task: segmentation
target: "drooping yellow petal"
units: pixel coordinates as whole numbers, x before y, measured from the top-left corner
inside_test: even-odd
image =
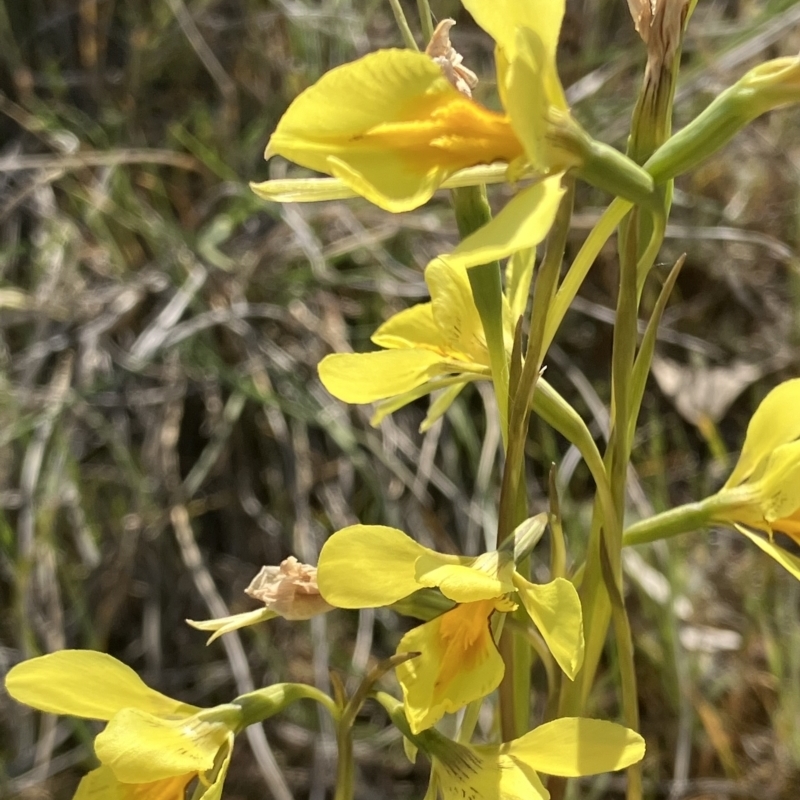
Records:
[[[167,778],[156,782],[131,784],[121,783],[109,767],[101,766],[83,777],[72,800],[184,800],[186,787],[195,775],[185,775]]]
[[[489,800],[547,800],[550,796],[536,773],[504,753],[497,746],[477,747],[459,745],[453,742],[441,758],[434,758],[433,773],[438,781],[443,800]]]
[[[547,584],[539,585],[530,583],[515,572],[513,580],[523,605],[545,640],[548,647],[561,668],[570,679],[574,679],[583,664],[584,646],[583,621],[581,603],[574,585],[569,581],[559,577]]]
[[[800,580],[800,558],[786,551],[773,541],[758,535],[739,525],[735,525],[736,529],[741,533],[748,537],[757,546],[793,575],[796,579]]]
[[[95,751],[99,760],[111,769],[116,777],[123,783],[147,783],[174,777],[205,772],[213,768],[217,753],[230,736],[231,728],[223,722],[206,720],[195,716],[183,719],[163,719],[130,707],[122,710],[113,717],[105,729],[95,738]]]
[[[549,52],[555,55],[565,8],[565,0],[547,0],[543,2],[532,2],[532,0],[493,0],[489,3],[484,0],[463,0],[463,5],[481,28],[487,32],[503,50],[507,60],[512,61],[516,55],[516,31],[521,28],[527,28],[536,32]]]
[[[441,258],[452,266],[470,267],[505,258],[517,251],[533,247],[543,241],[553,224],[560,200],[564,191],[561,187],[561,176],[557,175],[546,179],[519,192],[498,214],[495,218],[462,241],[452,253]]]
[[[772,521],[772,527],[774,531],[781,532],[788,536],[800,546],[800,507],[792,515]]]
[[[254,193],[265,200],[284,203],[295,202],[314,202],[352,198],[358,195],[338,178],[288,178],[286,179],[274,179],[261,182],[252,182],[248,185]],[[492,165],[482,165],[461,170],[445,180],[440,188],[457,188],[507,182],[507,165],[500,163]]]
[[[770,524],[782,519],[791,517],[800,507],[800,440],[791,443],[778,446],[767,458],[761,477],[753,486],[757,488],[761,512],[765,521]],[[798,407],[798,416],[800,416],[800,407]]]
[[[22,662],[10,670],[6,678],[6,687],[10,695],[17,701],[46,712],[108,721],[123,708],[132,707],[157,715],[166,716],[191,715],[199,709],[168,697],[148,687],[133,670],[108,654],[87,650],[64,650]]]
[[[457,564],[442,564],[438,558],[427,555],[421,557],[417,562],[417,580],[422,586],[439,588],[444,596],[458,603],[467,603],[496,598],[513,589],[508,584],[494,576],[483,573],[469,566]]]
[[[333,396],[347,403],[368,403],[406,393],[423,384],[432,377],[454,371],[453,362],[430,350],[422,349],[390,350],[357,354],[333,354],[325,357],[318,365],[318,372],[322,383]]]
[[[555,155],[547,142],[549,108],[566,110],[567,106],[552,56],[547,51],[540,37],[528,28],[517,29],[517,55],[507,69],[505,90],[508,113],[517,136],[522,143],[529,163],[539,172],[545,174],[551,172],[554,166]],[[565,161],[559,168],[563,169],[568,165]]]
[[[427,265],[425,272],[425,280],[430,292],[433,318],[447,344],[448,350],[457,358],[482,365],[488,365],[489,359],[482,324],[472,294],[472,290],[466,270],[463,266],[450,264],[440,259],[435,259]]]
[[[541,726],[502,747],[517,762],[523,762],[538,772],[556,776],[574,777],[590,775],[622,769],[641,760],[645,751],[645,742],[639,734],[620,725],[607,721],[579,718],[560,718]]]
[[[781,384],[768,393],[755,412],[748,426],[744,444],[737,465],[725,484],[726,488],[736,486],[751,478],[757,479],[761,476],[759,469],[764,467],[771,452],[779,446],[797,440],[800,436],[800,379],[792,379]]]
[[[420,433],[424,433],[429,430],[438,419],[444,415],[467,384],[467,380],[463,382],[455,384],[443,390],[436,396],[432,399],[426,416],[421,424],[419,429]]]
[[[230,733],[227,741],[217,754],[215,766],[216,772],[211,783],[201,791],[193,796],[192,800],[221,800],[224,781],[229,767],[233,749],[234,735]]]
[[[323,546],[319,556],[317,580],[321,594],[328,603],[339,608],[366,608],[388,605],[406,597],[422,587],[416,579],[415,565],[418,558],[431,552],[401,531],[390,527],[373,525],[353,525],[331,535]]]
[[[431,303],[420,303],[395,314],[380,326],[371,337],[371,341],[381,347],[389,349],[414,348],[422,347],[430,349],[443,355],[447,352],[447,342],[435,322]]]
[[[475,165],[514,160],[522,150],[505,115],[493,112],[468,99],[451,86],[440,69],[427,55],[406,50],[381,50],[326,73],[319,81],[296,98],[278,124],[266,150],[266,158],[278,153],[300,164],[337,177],[367,199],[391,212],[410,210],[426,202],[445,179],[457,171]]]
[[[506,287],[506,295],[508,299],[512,320],[514,324],[525,312],[530,295],[535,261],[535,248],[529,248],[512,253],[507,263],[505,279]]]
[[[445,713],[454,712],[471,702],[488,694],[498,686],[504,673],[503,661],[491,636],[489,618],[496,605],[490,600],[458,606],[433,620],[408,632],[401,640],[397,652],[420,652],[419,656],[402,663],[396,670],[403,692],[407,718],[412,731],[417,733],[434,725]]]
[[[270,609],[264,608],[220,618],[198,621],[186,619],[186,623],[198,630],[213,632],[206,644],[211,643],[221,636],[232,631],[257,624],[274,618],[279,615]]]

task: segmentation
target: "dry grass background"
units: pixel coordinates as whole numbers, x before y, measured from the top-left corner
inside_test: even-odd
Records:
[[[241,591],[258,569],[293,553],[312,564],[328,532],[357,520],[397,525],[437,548],[474,552],[493,523],[500,435],[483,413],[491,394],[472,388],[463,394],[444,423],[420,437],[421,405],[408,408],[374,430],[367,410],[345,407],[325,394],[314,367],[326,352],[367,348],[370,331],[391,313],[425,297],[422,267],[457,238],[446,195],[416,212],[393,217],[358,201],[278,208],[256,200],[246,183],[286,169],[260,160],[266,139],[289,100],[326,70],[377,47],[400,44],[387,4],[366,0],[3,0],[0,4],[0,621],[0,674],[20,659],[63,647],[102,648],[136,667],[150,684],[198,705],[222,703],[249,686],[295,679],[328,686],[328,664],[349,680],[392,650],[405,623],[389,612],[335,613],[308,623],[272,622],[210,646],[183,621],[251,608]],[[631,517],[704,495],[723,481],[754,405],[776,381],[798,374],[799,112],[792,110],[761,119],[679,186],[662,271],[684,250],[689,256],[662,330],[658,374],[646,396],[630,485]],[[734,533],[717,529],[628,554],[629,600],[636,639],[649,797],[790,800],[800,796],[800,587]],[[688,37],[676,113],[680,126],[753,63],[800,49],[800,5],[792,0],[701,1]],[[560,59],[575,112],[594,134],[622,148],[644,58],[622,1],[571,2]],[[295,707],[239,743],[225,793],[228,798],[330,796],[334,746],[326,722],[309,707]],[[92,724],[31,714],[0,694],[0,796],[66,799],[90,765]],[[597,263],[549,357],[549,379],[604,433],[615,273],[613,247]],[[359,721],[359,798],[421,797],[425,768],[411,768],[380,712],[368,707]],[[568,536],[579,554],[587,527],[589,477],[565,442],[534,420],[530,442],[532,504],[542,506],[547,465],[557,461]],[[482,98],[493,102],[491,44],[453,0],[433,1],[436,15],[456,17],[455,44],[484,79]],[[588,189],[581,193],[572,253],[608,199]],[[592,700],[597,715],[616,715],[612,651]],[[576,797],[617,797],[620,777],[576,786]]]

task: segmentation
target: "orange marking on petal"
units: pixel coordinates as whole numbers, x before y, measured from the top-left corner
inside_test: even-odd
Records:
[[[149,783],[135,784],[119,784],[121,797],[125,800],[183,800],[186,788],[190,781],[195,778],[195,774],[186,774],[188,775],[175,776]]]
[[[495,609],[496,600],[492,599],[459,605],[440,617],[439,632],[443,646],[441,665],[434,687],[434,696],[441,696],[458,673],[473,669],[484,659],[488,649],[495,646],[490,631],[489,618]]]
[[[511,162],[525,152],[512,128],[508,115],[492,111],[465,97],[448,98],[444,104],[440,98],[434,97],[429,100],[419,99],[398,121],[381,124],[354,138],[361,144],[371,144],[377,149],[388,149],[408,157],[413,164],[425,170],[436,167],[445,167],[454,170],[501,161]]]

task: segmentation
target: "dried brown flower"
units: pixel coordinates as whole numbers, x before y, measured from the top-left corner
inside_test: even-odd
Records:
[[[332,607],[321,597],[317,583],[317,569],[290,556],[278,566],[264,566],[245,590],[246,594],[264,603],[267,608],[288,620],[297,620],[308,619],[315,615],[329,611]]]
[[[448,81],[460,92],[468,97],[472,97],[472,90],[476,87],[478,80],[477,75],[462,64],[463,58],[452,46],[449,35],[450,29],[457,23],[452,19],[444,19],[438,24],[428,45],[425,52],[433,61],[439,65]]]

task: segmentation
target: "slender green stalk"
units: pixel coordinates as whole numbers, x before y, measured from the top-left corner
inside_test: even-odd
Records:
[[[543,355],[542,345],[546,310],[556,288],[571,220],[574,197],[574,182],[570,181],[561,202],[549,236],[545,256],[537,272],[533,308],[533,324],[524,364],[514,387],[514,394],[509,413],[507,455],[503,474],[499,512],[498,545],[502,544],[519,524],[527,517],[527,498],[525,494],[525,471],[524,456],[531,406],[540,372]],[[521,736],[529,727],[532,652],[526,639],[510,629],[500,642],[500,649],[507,666],[500,692],[501,729],[505,741]],[[527,624],[527,614],[522,607],[514,613],[514,618],[523,626]],[[516,566],[522,575],[529,572],[529,559],[526,558]]]
[[[536,414],[578,448],[595,482],[598,506],[602,511],[601,517],[607,514],[611,520],[615,517],[615,509],[606,466],[594,440],[585,422],[566,400],[554,390],[544,378],[540,378],[532,402],[532,408]]]
[[[431,10],[428,0],[417,0],[417,7],[423,36],[426,42],[430,42],[433,35],[434,29]]]
[[[629,526],[623,533],[623,546],[639,545],[673,537],[707,527],[714,521],[728,518],[734,510],[748,501],[748,489],[738,488],[724,491],[698,502],[690,503],[673,508]]]
[[[566,562],[567,556],[565,539],[562,526],[560,506],[556,482],[557,469],[553,464],[548,477],[548,491],[550,507],[551,553],[551,576],[554,578],[566,576]]]
[[[504,339],[502,300],[502,285],[500,264],[496,261],[469,269],[468,273],[473,295],[483,326],[491,365],[493,382],[497,399],[504,445],[508,448],[508,402],[509,368]],[[459,232],[462,239],[474,232],[491,220],[491,213],[483,186],[472,186],[453,190],[452,194]]]
[[[416,42],[406,19],[400,0],[389,0],[392,11],[406,47],[415,51],[420,51]]]
[[[312,686],[293,683],[284,683],[270,686],[240,695],[231,702],[241,708],[241,724],[242,728],[262,721],[278,713],[297,700],[306,699],[313,700],[324,706],[334,720],[338,721],[340,717],[340,710],[331,697]]]
[[[616,198],[602,215],[582,246],[564,278],[548,310],[542,345],[543,352],[547,351],[571,304],[578,292],[596,258],[621,221],[633,206],[626,200]]]
[[[352,727],[339,724],[336,731],[337,751],[337,763],[336,784],[334,800],[353,800],[355,785],[354,787],[355,767],[353,753],[353,746]]]
[[[723,92],[699,115],[690,123],[667,140],[644,165],[657,183],[662,183],[695,167],[726,144],[735,134],[760,115],[780,106],[800,102],[800,57],[778,59],[758,65],[732,86]]]
[[[632,408],[630,378],[633,369],[638,333],[638,299],[637,280],[639,213],[639,209],[627,221],[619,237],[620,251],[620,281],[612,355],[612,400],[609,448],[611,457],[609,474],[616,513],[614,521],[604,520],[599,551],[601,571],[609,597],[619,662],[623,716],[627,725],[637,731],[639,724],[638,701],[631,634],[623,597],[623,582],[621,556],[622,544],[622,520],[624,516],[627,474],[632,442],[629,420],[638,416],[638,409]],[[642,794],[641,766],[637,764],[628,768],[628,781],[626,796],[628,800],[641,800]]]

